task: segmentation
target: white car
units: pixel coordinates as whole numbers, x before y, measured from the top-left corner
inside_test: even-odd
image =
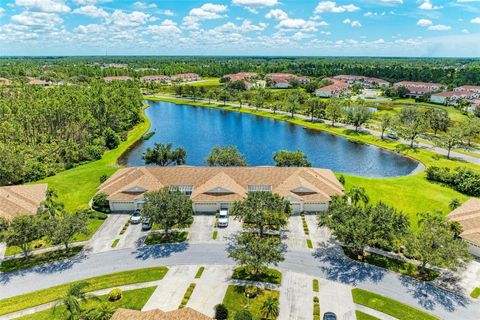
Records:
[[[227,227],[228,225],[229,218],[228,215],[228,210],[226,209],[220,209],[219,215],[218,218],[218,227]]]
[[[142,216],[140,212],[141,211],[136,211],[131,215],[130,222],[132,224],[139,224],[142,220]]]

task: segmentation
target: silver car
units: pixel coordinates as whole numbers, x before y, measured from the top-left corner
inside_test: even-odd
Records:
[[[228,225],[229,219],[228,214],[228,210],[226,209],[220,209],[219,215],[218,218],[218,227],[227,227]]]
[[[130,223],[133,224],[138,224],[140,223],[142,219],[142,215],[141,215],[140,211],[136,211],[131,215],[130,219]]]

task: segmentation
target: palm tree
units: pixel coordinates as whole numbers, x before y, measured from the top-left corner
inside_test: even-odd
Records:
[[[111,305],[107,303],[102,303],[97,307],[89,310],[85,316],[84,315],[85,320],[110,320],[112,316],[115,311],[115,308]]]
[[[45,200],[41,203],[41,207],[39,208],[38,213],[41,214],[48,213],[49,217],[52,218],[59,216],[59,214],[64,213],[64,206],[62,202],[57,201],[58,196],[54,189],[48,189],[46,193],[46,197]]]
[[[88,296],[86,292],[85,293],[85,289],[89,284],[86,282],[79,282],[71,285],[65,295],[57,304],[52,311],[55,312],[57,307],[64,306],[66,310],[65,310],[68,315],[66,319],[69,320],[76,320],[81,313],[81,303],[87,300]]]
[[[361,201],[364,205],[368,204],[369,200],[369,198],[364,188],[362,187],[353,187],[348,193],[348,195],[350,198],[353,204],[356,205]]]
[[[280,308],[279,305],[279,301],[278,299],[271,296],[269,296],[264,302],[261,307],[260,311],[261,311],[264,318],[265,319],[270,319],[272,316],[274,320],[275,319],[279,316],[279,312]]]

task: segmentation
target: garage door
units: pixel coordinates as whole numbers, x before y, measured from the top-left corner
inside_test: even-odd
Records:
[[[110,206],[112,211],[134,211],[136,208],[136,206],[134,202],[126,202],[122,201],[124,202],[110,202]]]
[[[301,211],[301,204],[299,203],[291,203],[291,207],[293,212],[296,213],[300,213]]]
[[[219,210],[219,204],[217,203],[195,203],[194,206],[194,211],[197,212],[215,212],[218,208]]]
[[[323,211],[327,210],[327,204],[318,202],[316,203],[312,202],[310,203],[306,202],[308,203],[304,203],[304,211],[307,212],[316,212]]]

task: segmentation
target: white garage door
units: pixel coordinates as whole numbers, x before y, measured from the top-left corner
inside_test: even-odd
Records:
[[[291,207],[293,212],[296,213],[300,213],[301,211],[301,204],[299,203],[291,203]]]
[[[194,211],[197,212],[215,212],[218,208],[219,210],[219,204],[217,203],[195,203],[194,206]]]
[[[307,202],[305,203],[304,204],[304,211],[307,212],[318,212],[327,210],[327,205],[326,203],[316,202]]]
[[[118,201],[120,202],[110,202],[110,207],[112,211],[134,211],[136,208],[136,206],[134,202],[129,202],[121,201],[123,202]]]
[[[476,245],[469,244],[469,250],[471,254],[477,257],[480,257],[480,247],[478,246],[474,246]]]

